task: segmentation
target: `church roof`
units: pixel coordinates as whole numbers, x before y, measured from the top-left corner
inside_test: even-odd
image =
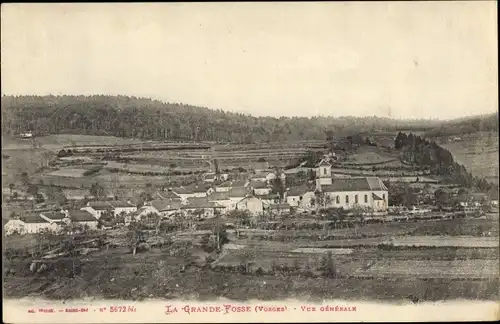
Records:
[[[387,191],[388,189],[378,177],[367,177],[363,178],[355,178],[333,179],[332,185],[324,185],[321,187],[322,191],[327,192],[357,191]]]

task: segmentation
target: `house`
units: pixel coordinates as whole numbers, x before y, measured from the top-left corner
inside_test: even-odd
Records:
[[[216,217],[217,213],[221,214],[224,211],[225,207],[218,204],[214,202],[208,201],[208,197],[204,197],[200,198],[191,198],[182,204],[181,209],[182,215],[185,217],[191,217],[201,219],[211,218]]]
[[[42,212],[41,214],[40,212],[40,217],[44,219],[50,223],[59,223],[57,224],[63,223],[63,222],[67,217],[67,215],[63,212]]]
[[[57,230],[58,226],[56,223],[50,223],[45,219],[39,216],[35,215],[31,215],[29,216],[25,216],[18,219],[12,219],[7,222],[4,226],[5,231],[8,236],[15,233],[24,234],[33,234],[38,233],[44,230],[50,230],[54,231]]]
[[[192,187],[184,187],[174,188],[173,187],[172,192],[177,195],[182,199],[195,198],[200,198],[205,197],[214,191],[213,189],[208,187],[202,186],[194,186]]]
[[[233,187],[229,192],[230,204],[230,208],[228,209],[232,210],[236,209],[236,204],[248,195],[248,191],[247,188],[243,187]]]
[[[375,212],[379,212],[386,213],[388,206],[388,189],[378,177],[364,177],[362,178],[336,179],[330,185],[321,185],[318,192],[321,198],[321,192],[325,196],[322,203],[324,207],[332,207],[343,208],[347,210],[357,206],[370,208]]]
[[[217,177],[215,173],[211,172],[203,175],[203,181],[206,183],[212,183],[216,181]]]
[[[88,202],[86,207],[81,208],[81,210],[85,210],[91,213],[94,217],[98,219],[101,218],[102,214],[108,212],[112,213],[113,211],[113,207],[108,203],[110,202],[99,201],[95,201],[97,202]]]
[[[296,207],[305,209],[314,207],[312,203],[315,196],[314,192],[307,186],[303,185],[304,186],[293,187],[288,189],[286,193],[286,202],[292,207]]]
[[[113,209],[113,216],[115,217],[123,213],[127,214],[130,213],[137,211],[137,206],[128,201],[110,201],[109,203]]]
[[[272,190],[267,184],[266,182],[251,182],[249,185],[252,191],[253,189],[254,194],[259,196],[271,194]]]
[[[231,201],[229,192],[215,192],[207,196],[207,198],[209,202],[214,202],[220,205],[225,207],[224,211],[228,211],[232,209]]]
[[[249,183],[245,180],[240,180],[238,181],[226,181],[218,185],[216,185],[215,190],[215,192],[226,192],[230,191],[233,187],[246,187],[248,184]]]
[[[140,219],[141,217],[150,213],[154,213],[163,216],[161,217],[169,218],[179,211],[180,211],[182,205],[181,200],[175,199],[165,199],[161,200],[154,200],[147,203],[142,207],[135,213],[137,218]]]
[[[180,200],[181,198],[180,196],[169,190],[168,191],[156,192],[155,195],[157,198],[162,199],[167,199]]]
[[[263,204],[263,208],[265,209],[269,207],[270,205],[275,204],[280,202],[280,198],[279,194],[275,193],[276,194],[271,194],[267,195],[259,196]]]
[[[262,200],[257,197],[253,196],[249,196],[244,198],[237,202],[236,207],[237,210],[247,210],[252,216],[256,216],[262,214],[263,212],[263,205]]]
[[[273,204],[269,206],[269,210],[271,214],[275,215],[279,215],[290,214],[291,210],[291,206],[287,203],[282,203],[284,204]]]
[[[93,229],[97,228],[98,223],[98,219],[92,214],[89,212],[85,210],[70,210],[72,211],[68,211],[68,217],[71,221],[71,223],[76,224],[83,226],[89,227],[89,228]]]
[[[256,174],[250,177],[250,182],[267,182],[267,174],[263,173],[259,174]]]

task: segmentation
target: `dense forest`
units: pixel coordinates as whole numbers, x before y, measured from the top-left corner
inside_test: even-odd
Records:
[[[498,112],[496,113],[473,117],[467,117],[452,121],[444,122],[440,125],[430,130],[425,132],[425,136],[430,138],[444,136],[453,136],[473,133],[482,131],[489,132],[498,132]]]
[[[395,149],[400,151],[402,161],[430,170],[432,174],[439,175],[446,181],[457,184],[467,188],[475,188],[483,192],[489,192],[499,188],[481,178],[474,177],[468,172],[464,166],[455,162],[451,153],[446,149],[440,146],[433,141],[426,140],[411,133],[407,134],[399,132],[395,140]]]
[[[426,120],[400,120],[376,117],[314,117],[310,118],[300,117],[259,117],[175,103],[169,103],[143,98],[116,96],[94,95],[96,96],[3,96],[1,103],[2,135],[14,135],[27,130],[33,131],[35,135],[67,133],[94,135],[111,135],[121,137],[131,137],[147,139],[186,140],[243,143],[256,143],[305,140],[324,140],[327,132],[337,135],[349,135],[360,131],[369,132],[395,132],[401,129],[413,131],[425,131],[437,126],[439,122]]]

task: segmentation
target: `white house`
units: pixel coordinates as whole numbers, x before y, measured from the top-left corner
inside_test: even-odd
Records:
[[[39,216],[25,216],[18,219],[12,219],[7,222],[4,226],[7,235],[10,235],[16,232],[20,234],[31,234],[38,233],[44,230],[50,230],[55,231],[58,229],[58,225],[55,223],[51,223]]]
[[[289,188],[286,194],[286,201],[291,207],[295,207],[305,209],[309,209],[314,207],[312,203],[315,196],[314,192],[306,186],[295,187]]]
[[[263,212],[263,205],[262,200],[257,197],[251,196],[241,199],[238,203],[237,201],[236,208],[238,210],[247,210],[252,216],[256,216],[262,214]]]
[[[137,211],[137,206],[128,201],[110,201],[109,203],[113,209],[113,214],[115,217],[120,214],[123,213],[127,214],[130,213]]]
[[[225,208],[225,207],[213,202],[208,201],[208,198],[205,197],[201,198],[191,198],[186,201],[188,202],[183,203],[181,207],[181,211],[184,217],[190,217],[194,218],[203,219],[212,218],[216,216],[216,213],[222,214]]]
[[[107,212],[111,212],[113,211],[113,207],[108,203],[110,202],[95,201],[97,202],[88,202],[86,207],[81,208],[81,210],[85,210],[91,213],[95,218],[99,219],[102,215],[103,213]]]

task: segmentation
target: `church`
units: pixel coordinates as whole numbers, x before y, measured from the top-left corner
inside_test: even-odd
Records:
[[[356,206],[367,207],[377,213],[383,214],[387,213],[388,207],[388,190],[379,177],[367,177],[337,178],[332,175],[332,166],[328,159],[324,159],[317,165],[316,174],[316,191],[321,192],[328,196],[328,207],[341,207],[347,210],[351,209]]]

